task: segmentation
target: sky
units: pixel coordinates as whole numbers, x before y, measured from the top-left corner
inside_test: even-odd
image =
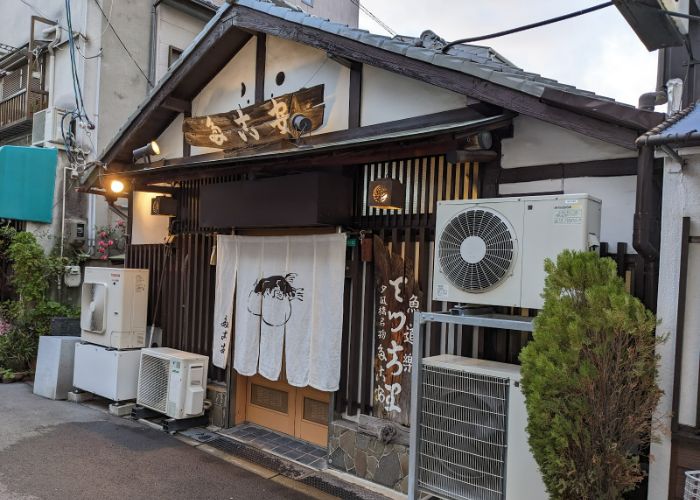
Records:
[[[616,8],[609,7],[579,17],[524,32],[483,41],[476,44],[490,46],[520,68],[636,106],[639,95],[656,89],[657,52],[648,52]],[[602,0],[364,0],[362,4],[393,30],[402,35],[418,36],[428,28],[448,41],[456,39],[484,35],[539,21],[596,5]],[[368,16],[360,12],[360,27],[378,34],[389,35]]]

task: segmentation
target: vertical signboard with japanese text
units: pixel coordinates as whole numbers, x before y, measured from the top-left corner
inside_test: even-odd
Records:
[[[377,299],[375,332],[376,336],[374,365],[375,383],[373,407],[375,416],[404,425],[409,425],[411,390],[410,382],[413,362],[413,313],[421,307],[422,295],[415,277],[413,263],[402,258],[400,254],[390,252],[378,236],[374,236],[374,256]]]

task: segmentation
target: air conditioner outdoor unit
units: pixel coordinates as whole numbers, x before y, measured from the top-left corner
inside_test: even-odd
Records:
[[[208,367],[208,357],[169,348],[146,348],[141,351],[141,358],[138,382],[137,404],[166,415],[175,419],[189,418],[199,416],[204,413],[203,405],[206,392],[206,382]]]
[[[423,359],[419,377],[420,387],[418,410],[417,435],[415,490],[451,500],[474,499],[543,500],[548,498],[538,467],[529,449],[526,427],[527,417],[521,386],[519,366],[450,355],[442,355]]]
[[[82,287],[81,308],[81,337],[84,341],[110,348],[121,349],[141,348],[145,346],[146,323],[149,280],[148,269],[134,269],[87,267],[85,273]]]
[[[438,203],[436,221],[436,238],[432,294],[433,300],[484,305],[497,305],[539,309],[544,305],[541,295],[544,285],[544,258],[554,259],[564,249],[579,250],[597,249],[599,245],[601,201],[586,194],[559,195],[469,200],[443,201]]]
[[[32,138],[32,146],[41,146],[56,147],[60,149],[65,149],[62,132],[63,118],[67,111],[53,107],[33,113]]]

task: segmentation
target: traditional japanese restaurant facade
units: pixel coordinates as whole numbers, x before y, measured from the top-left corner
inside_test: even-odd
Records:
[[[96,168],[84,184],[93,192],[103,192],[112,177],[126,181],[130,197],[128,267],[150,269],[149,320],[163,329],[163,345],[205,354],[214,361],[209,376],[224,396],[225,427],[250,421],[328,448],[332,466],[405,492],[407,483],[407,432],[413,338],[412,311],[445,309],[452,304],[433,301],[430,287],[434,249],[436,205],[438,201],[526,194],[587,192],[603,200],[602,252],[613,254],[632,291],[654,307],[656,262],[628,248],[653,225],[654,211],[638,199],[638,191],[654,179],[638,179],[639,157],[634,142],[639,133],[659,123],[662,117],[523,71],[487,47],[455,46],[442,53],[445,42],[430,31],[417,38],[376,36],[264,1],[242,0],[224,5],[102,153],[103,168]],[[469,332],[457,343],[445,328],[433,327],[425,340],[427,354],[452,353],[514,363],[528,336],[505,331]],[[162,155],[147,163],[133,161],[132,151],[155,139]],[[173,211],[159,209],[163,196],[177,200]]]

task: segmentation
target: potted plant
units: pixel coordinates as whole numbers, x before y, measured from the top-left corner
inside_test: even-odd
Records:
[[[656,323],[654,315],[625,290],[624,282],[617,275],[615,262],[591,252],[564,251],[555,262],[547,260],[545,264],[547,275],[544,292],[544,308],[534,321],[534,339],[521,351],[522,382],[528,416],[529,443],[552,499],[620,499],[624,493],[634,489],[644,476],[639,457],[646,450],[657,424],[651,418],[662,392],[656,384],[658,359],[655,349],[659,341],[654,334]]]

